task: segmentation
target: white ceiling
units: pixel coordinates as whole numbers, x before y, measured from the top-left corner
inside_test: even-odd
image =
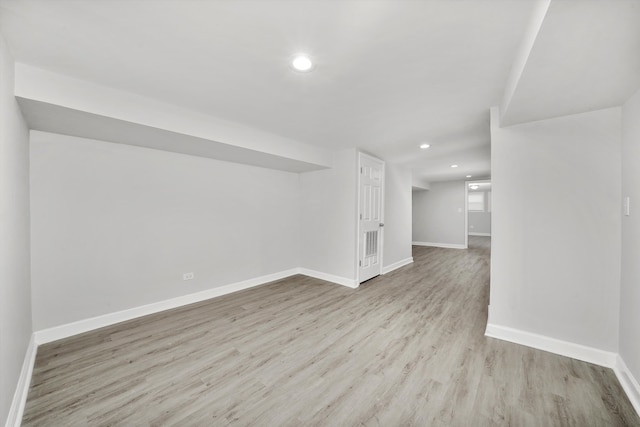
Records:
[[[476,192],[491,191],[492,185],[491,187],[491,182],[481,181],[479,182],[468,182],[468,187],[469,187],[468,191],[471,192]],[[478,188],[471,188],[472,186],[476,187]]]
[[[301,141],[330,148],[360,147],[392,161],[402,161],[415,168],[438,168],[430,158],[439,157],[445,164],[456,161],[462,165],[455,175],[489,172],[488,108],[498,103],[503,86],[532,5],[526,1],[306,1],[44,1],[1,1],[0,25],[17,61],[86,80],[160,99]],[[308,52],[318,62],[314,72],[300,75],[288,69],[289,56],[300,51]],[[430,153],[421,152],[417,147],[425,139],[434,145]],[[456,156],[470,147],[475,154]]]
[[[502,112],[502,126],[595,110],[622,105],[640,86],[640,0],[579,0],[554,0],[550,4],[526,63],[524,71],[520,77],[508,110]]]
[[[17,61],[69,76],[154,98],[306,143],[330,149],[357,147],[414,169],[414,175],[428,181],[462,179],[469,174],[477,177],[490,175],[489,107],[499,104],[512,65],[536,2],[532,0],[497,0],[263,1],[225,0],[214,1],[0,0],[0,27]],[[291,55],[298,52],[308,52],[317,63],[314,72],[303,74],[292,71],[288,65]],[[564,38],[556,29],[536,54],[536,63],[554,69],[556,62],[545,62],[546,55],[555,60],[553,37]],[[433,147],[420,151],[418,145],[427,140]],[[590,48],[578,40],[571,40],[574,46]],[[529,103],[526,92],[518,105]],[[627,91],[633,78],[625,75]],[[607,5],[631,0],[609,0]],[[593,105],[610,100],[594,100]],[[534,77],[527,85],[536,85]],[[578,1],[566,5],[580,6]],[[455,162],[460,168],[449,168]]]

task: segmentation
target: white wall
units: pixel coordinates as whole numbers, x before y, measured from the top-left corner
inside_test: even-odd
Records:
[[[431,243],[447,245],[464,246],[466,242],[465,212],[465,181],[451,181],[445,182],[432,183],[430,191],[413,191],[412,222],[413,226],[412,237],[413,242]]]
[[[14,62],[3,38],[0,34],[0,422],[4,422],[8,415],[27,347],[32,333],[30,290],[29,224],[29,157],[28,130],[15,101],[13,94]]]
[[[334,152],[332,169],[309,172],[300,175],[300,179],[301,267],[354,281],[356,277],[357,248],[356,243],[357,187],[357,153],[355,149]]]
[[[32,276],[34,329],[40,330],[299,267],[333,277],[340,283],[353,285],[356,278],[357,153],[355,149],[335,152],[333,169],[310,172],[299,175],[149,149],[36,131],[31,131]],[[411,258],[411,171],[389,165],[386,186],[385,266]],[[182,281],[182,273],[195,272],[195,280]]]
[[[492,150],[492,209],[493,219],[492,242],[490,323],[608,351],[617,351],[618,339],[620,264],[620,190],[621,186],[620,107],[602,110],[503,128],[499,128],[498,111],[493,108],[491,124]]]
[[[636,379],[640,381],[640,90],[625,104],[622,110],[622,197],[629,196],[631,200],[631,216],[622,216],[622,259],[620,307],[620,338],[619,353]]]
[[[468,224],[469,228],[468,230],[470,234],[476,233],[484,235],[491,235],[491,212],[468,212]]]
[[[31,136],[32,291],[34,328],[38,330],[74,321],[130,308],[297,267],[299,228],[298,175],[162,151],[32,131]],[[182,281],[184,272],[195,272],[195,280]]]
[[[330,166],[331,155],[328,150],[223,119],[132,93],[66,76],[23,64],[16,64],[15,95],[21,99],[23,110],[33,129],[153,148],[291,171],[311,170]]]
[[[415,190],[429,190],[430,188],[430,182],[429,182],[422,178],[414,176],[412,175],[412,189]]]
[[[384,231],[383,268],[412,258],[411,236],[412,232],[412,181],[411,170],[387,162],[385,166],[385,202]]]
[[[476,233],[484,235],[491,235],[491,212],[486,210],[490,202],[491,192],[489,191],[475,191],[469,190],[468,194],[477,193],[484,193],[485,203],[485,212],[475,211],[468,211],[468,232],[471,234]]]

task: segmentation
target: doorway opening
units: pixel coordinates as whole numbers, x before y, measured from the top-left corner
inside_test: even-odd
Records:
[[[466,182],[466,209],[467,213],[466,220],[466,225],[467,245],[470,236],[487,237],[491,237],[492,198],[492,189],[490,180],[479,180],[475,181],[470,181]]]

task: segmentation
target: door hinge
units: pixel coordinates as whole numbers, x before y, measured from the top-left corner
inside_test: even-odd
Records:
[[[361,175],[363,173],[363,169],[361,166],[360,171]]]
[[[362,213],[360,213],[360,220],[362,220],[363,216],[362,218]]]
[[[362,260],[359,260],[359,265],[361,268],[362,264]]]

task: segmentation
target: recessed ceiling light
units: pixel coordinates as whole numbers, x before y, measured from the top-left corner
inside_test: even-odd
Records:
[[[479,186],[477,185],[470,185],[469,187],[470,189],[475,190],[479,188]]]
[[[471,175],[467,175],[466,178],[470,178],[473,176]]]
[[[306,55],[302,54],[299,54],[294,56],[292,60],[291,65],[295,70],[303,72],[307,72],[313,70],[313,63],[310,58]]]
[[[423,149],[428,149],[430,146],[430,144],[424,143],[420,145],[420,148]]]
[[[453,164],[449,167],[453,168],[457,168],[459,166],[457,164]]]

